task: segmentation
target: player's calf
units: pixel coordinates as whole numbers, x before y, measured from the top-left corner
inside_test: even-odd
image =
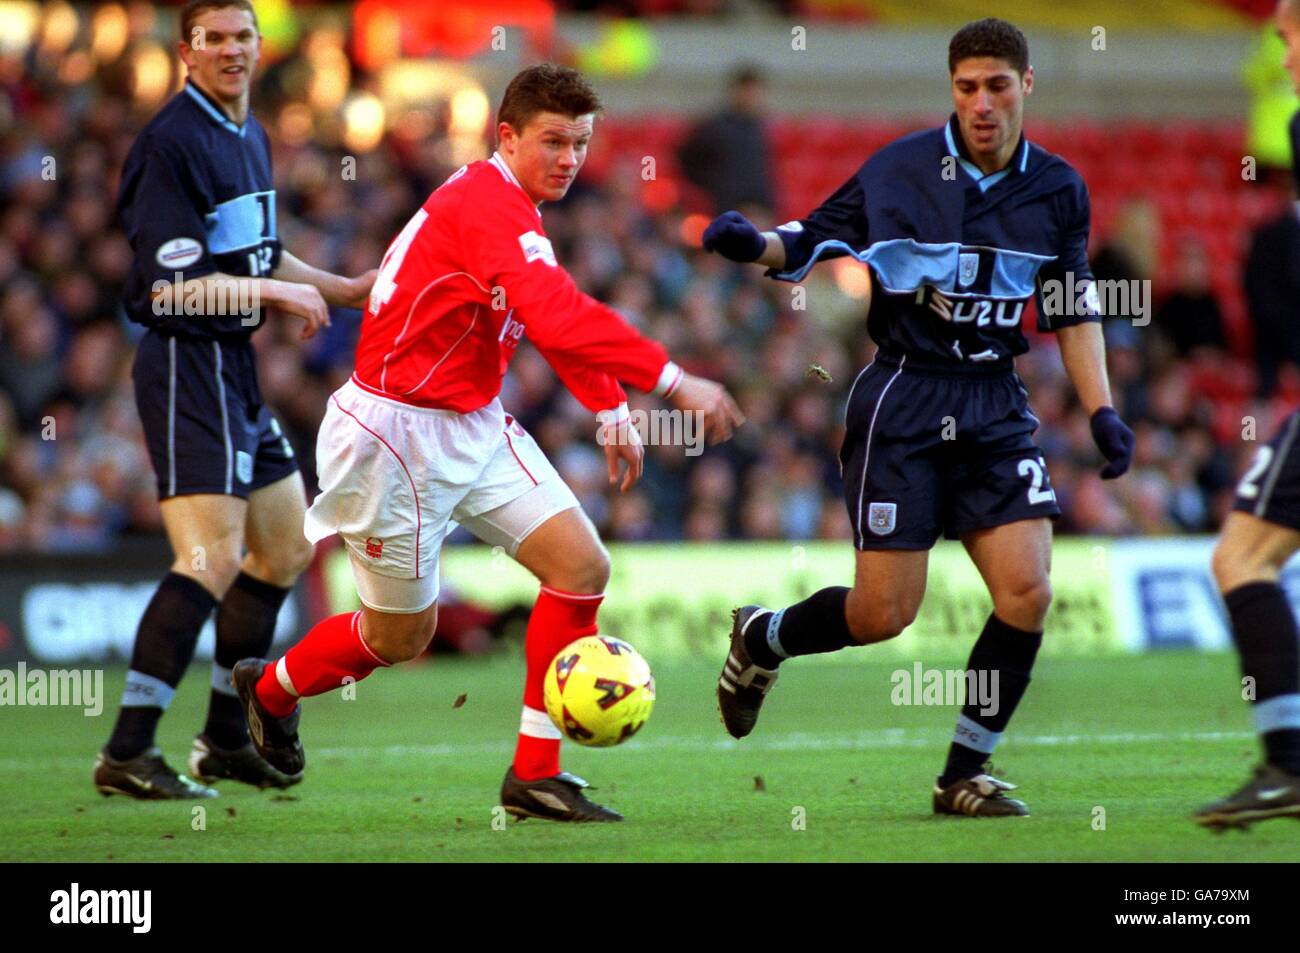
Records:
[[[1020,630],[1000,619],[995,613],[989,617],[969,656],[967,671],[991,687],[991,698],[983,699],[968,697],[959,714],[943,772],[937,783],[937,788],[949,790],[959,782],[981,776],[984,764],[992,755],[1030,683],[1034,665],[1044,633]]]

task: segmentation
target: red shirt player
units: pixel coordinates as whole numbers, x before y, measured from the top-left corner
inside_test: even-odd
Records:
[[[599,102],[583,78],[571,69],[545,65],[520,72],[507,88],[499,114],[499,152],[461,169],[429,197],[389,247],[372,291],[351,380],[333,394],[317,440],[320,494],[306,515],[306,536],[315,541],[337,532],[346,544],[363,609],[324,620],[276,663],[246,659],[233,672],[258,749],[269,762],[290,775],[301,775],[305,761],[297,735],[298,701],[422,653],[435,631],[440,546],[453,521],[505,550],[538,577],[541,587],[527,630],[524,704],[516,756],[502,786],[502,803],[510,813],[569,821],[620,820],[622,816],[583,797],[585,782],[559,770],[560,734],[543,709],[545,667],[564,645],[597,631],[596,615],[609,574],[608,556],[577,500],[527,432],[504,411],[497,395],[511,356],[525,333],[575,396],[598,416],[612,483],[625,463],[622,490],[630,489],[641,473],[644,449],[630,424],[622,383],[664,396],[683,412],[699,412],[711,440],[726,440],[743,418],[721,385],[683,373],[658,343],[644,338],[612,310],[580,292],[555,258],[536,206],[563,197],[585,158]]]

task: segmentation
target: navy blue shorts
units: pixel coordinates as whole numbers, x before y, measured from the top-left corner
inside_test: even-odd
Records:
[[[1251,464],[1237,486],[1234,510],[1245,512],[1274,524],[1300,531],[1300,411],[1295,411],[1287,418],[1269,443],[1262,446],[1256,451]]]
[[[132,369],[137,405],[162,499],[191,494],[212,493],[247,498],[250,492],[273,483],[297,471],[293,450],[263,400],[256,380],[253,348],[249,339],[219,340],[169,335],[151,329],[141,340]]]
[[[848,400],[845,438],[840,455],[845,485],[845,495],[858,549],[930,549],[942,533],[950,539],[971,531],[1032,518],[1057,518],[1060,513],[1043,458],[1031,437],[1039,423],[1029,409],[1027,391],[1014,371],[978,374],[908,369],[905,362],[880,356],[858,375]]]

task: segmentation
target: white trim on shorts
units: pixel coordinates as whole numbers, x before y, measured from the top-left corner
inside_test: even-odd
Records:
[[[865,549],[865,529],[862,523],[862,506],[868,469],[872,437],[876,420],[885,396],[893,383],[902,372],[905,361],[905,355],[901,360],[898,368],[882,390],[873,413],[869,427],[864,453],[864,460],[859,491],[857,512],[858,549]]]
[[[176,385],[176,338],[172,335],[168,340],[169,366],[168,418],[167,433],[168,461],[168,496],[174,496],[176,492],[175,445],[175,407]]]
[[[234,459],[231,441],[224,383],[222,376],[222,361],[220,345],[215,339],[212,343],[215,357],[215,375],[218,391],[218,399],[220,404],[223,435],[226,457],[225,494],[230,495],[232,491],[233,471],[233,463]]]
[[[1278,479],[1289,455],[1297,433],[1297,428],[1300,424],[1300,411],[1291,416],[1286,436],[1279,443],[1276,455],[1254,511],[1253,515],[1259,518],[1263,518],[1274,491]]]

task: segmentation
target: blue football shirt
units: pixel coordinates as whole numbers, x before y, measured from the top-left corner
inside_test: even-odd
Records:
[[[779,280],[801,281],[819,260],[851,255],[870,266],[873,292],[868,317],[868,332],[884,354],[908,358],[908,365],[1011,367],[1011,358],[1029,349],[1021,328],[1025,305],[1038,296],[1040,330],[1048,331],[1101,318],[1087,255],[1091,211],[1086,186],[1076,171],[1063,160],[1021,137],[1007,168],[986,175],[970,160],[954,113],[946,125],[900,138],[872,155],[853,176],[809,216],[777,228],[786,252],[786,266],[766,273]]]
[[[205,337],[249,333],[258,325],[258,313],[202,314],[159,314],[150,296],[157,285],[219,272],[240,277],[268,276],[279,263],[280,252],[268,136],[251,114],[241,126],[232,122],[210,98],[189,81],[182,90],[165,105],[138,136],[124,164],[117,205],[119,216],[135,255],[126,288],[126,305],[129,318],[143,325]]]

